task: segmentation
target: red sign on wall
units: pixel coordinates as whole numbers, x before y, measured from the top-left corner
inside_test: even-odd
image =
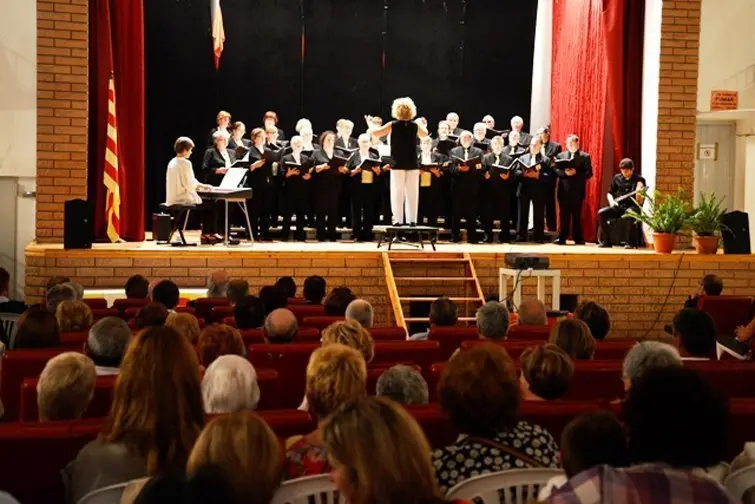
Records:
[[[710,110],[715,111],[736,110],[738,107],[738,91],[716,90],[712,90],[711,95]]]

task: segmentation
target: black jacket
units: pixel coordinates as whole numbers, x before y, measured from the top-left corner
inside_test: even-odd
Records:
[[[574,155],[573,162],[576,174],[572,176],[567,176],[564,168],[560,167],[556,164],[554,171],[560,180],[558,191],[559,197],[571,196],[581,199],[585,198],[586,181],[592,177],[593,173],[590,156],[586,152],[579,150]],[[566,160],[570,159],[571,153],[567,151],[557,155],[556,160],[562,159]]]
[[[226,164],[224,159],[220,152],[214,147],[210,147],[204,153],[201,170],[203,182],[208,184],[217,185],[222,178],[222,175],[216,174],[215,170],[219,168],[225,168]],[[226,149],[231,162],[232,164],[236,159],[233,151]]]

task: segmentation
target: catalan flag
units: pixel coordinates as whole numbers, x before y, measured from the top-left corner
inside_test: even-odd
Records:
[[[125,179],[119,168],[118,153],[116,103],[114,77],[112,72],[109,77],[108,92],[107,137],[106,142],[103,182],[106,188],[106,228],[108,236],[112,242],[120,241],[120,181]]]
[[[215,64],[216,69],[218,69],[221,55],[224,47],[225,37],[222,12],[220,4],[220,0],[210,0],[211,8],[211,27],[213,43],[213,48]]]

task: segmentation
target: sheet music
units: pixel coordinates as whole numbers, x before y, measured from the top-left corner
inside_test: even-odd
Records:
[[[228,170],[224,176],[219,187],[221,189],[236,189],[239,185],[247,172],[247,168],[232,168],[234,167],[228,169]]]

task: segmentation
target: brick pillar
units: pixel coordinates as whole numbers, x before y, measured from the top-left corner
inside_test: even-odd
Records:
[[[88,88],[88,0],[37,0],[37,196],[36,237],[39,242],[62,242],[64,201],[71,199],[87,197]]]

